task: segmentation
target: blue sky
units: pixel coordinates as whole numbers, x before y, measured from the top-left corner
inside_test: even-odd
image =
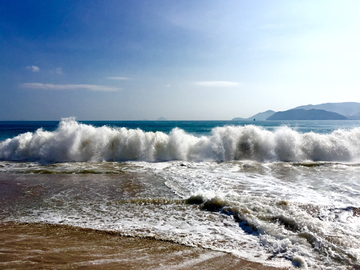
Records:
[[[80,120],[152,120],[163,116],[170,120],[227,120],[236,117],[246,117],[270,109],[277,111],[286,110],[300,105],[351,101],[360,102],[360,15],[360,1],[305,0],[291,1],[240,1],[188,0],[128,1],[66,0],[52,1],[0,0],[0,120],[58,120],[63,117],[75,116]]]

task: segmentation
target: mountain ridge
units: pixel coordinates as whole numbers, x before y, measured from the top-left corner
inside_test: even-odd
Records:
[[[232,121],[239,121],[250,120],[248,121],[256,120],[260,121],[265,120],[276,112],[272,110],[266,110],[268,111],[261,112],[254,115],[248,118],[244,118],[238,117],[232,119]]]
[[[312,109],[308,110],[302,109],[293,109],[285,111],[277,112],[265,120],[346,120],[348,119],[344,116],[335,112],[331,112],[324,110]]]
[[[293,108],[296,109],[303,109],[308,110],[313,109],[326,110],[324,111],[334,112],[343,115],[348,118],[356,117],[360,117],[360,103],[354,102],[343,102],[339,103],[325,103],[314,105],[310,104],[308,105],[304,105]]]
[[[311,104],[298,106],[293,108],[286,111],[295,110],[303,110],[308,111],[313,109],[336,113],[343,116],[349,120],[360,120],[360,103],[356,102],[339,102],[335,103],[324,103],[313,105]],[[238,117],[232,119],[231,121],[238,121],[261,120],[268,120],[273,115],[278,112],[270,110],[261,112],[252,116],[248,118],[244,118]],[[320,116],[313,112],[313,119],[307,119],[310,120],[316,120]],[[305,114],[305,112],[302,113]]]

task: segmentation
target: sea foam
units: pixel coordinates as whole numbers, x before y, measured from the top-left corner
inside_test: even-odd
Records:
[[[282,161],[289,162],[295,162],[308,160],[317,161],[358,161],[360,154],[360,127],[349,130],[336,130],[330,134],[300,133],[286,126],[281,127],[274,131],[269,131],[263,128],[252,125],[215,127],[209,136],[197,137],[178,128],[174,128],[168,135],[162,132],[145,132],[139,129],[132,129],[103,126],[97,127],[80,123],[71,118],[61,120],[56,130],[51,132],[40,129],[33,133],[28,132],[7,140],[0,142],[0,160],[17,161],[33,161],[49,163],[54,162],[85,161],[147,161],[151,162],[175,160],[194,161],[208,161],[254,160],[262,162]]]

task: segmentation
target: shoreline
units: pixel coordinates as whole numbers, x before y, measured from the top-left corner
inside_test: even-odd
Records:
[[[239,269],[247,270],[251,269],[262,270],[267,269],[271,270],[288,269],[290,268],[277,268],[245,260],[224,252],[214,251],[198,247],[190,247],[168,241],[157,240],[151,237],[143,238],[122,236],[118,233],[74,227],[66,225],[57,225],[38,223],[33,224],[8,222],[0,224],[0,269],[48,269],[52,268],[59,269],[175,269]]]

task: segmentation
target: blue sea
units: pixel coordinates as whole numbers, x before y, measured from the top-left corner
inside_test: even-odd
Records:
[[[360,121],[103,121],[77,121],[73,118],[67,118],[60,121],[0,121],[0,224],[6,222],[65,225],[103,231],[115,231],[122,235],[137,237],[151,237],[160,240],[229,253],[243,259],[277,267],[312,269],[358,269],[360,255]]]

